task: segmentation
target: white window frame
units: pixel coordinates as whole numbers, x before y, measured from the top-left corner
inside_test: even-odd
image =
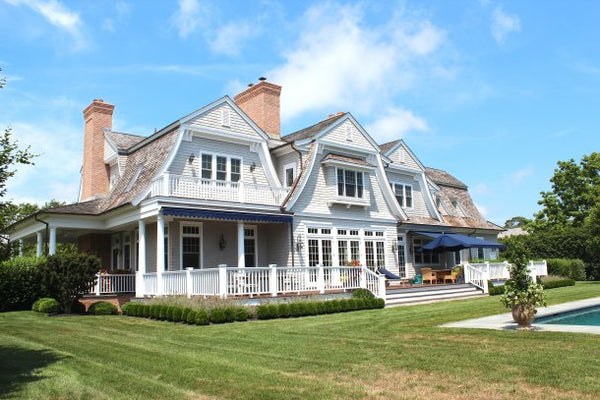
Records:
[[[286,189],[292,186],[297,177],[297,165],[294,161],[294,163],[288,163],[284,165],[283,166],[283,185]],[[293,175],[292,184],[288,186],[287,177],[287,171],[290,169],[294,170],[293,171]]]
[[[335,174],[336,186],[335,190],[338,197],[354,199],[365,199],[365,179],[364,172],[358,170],[347,168],[335,167]],[[346,172],[349,171],[355,173],[355,192],[354,196],[348,196],[346,192]],[[343,183],[343,194],[339,194],[339,171],[343,171],[344,182]],[[359,173],[361,176],[361,194],[359,197],[358,184],[358,177]]]
[[[242,156],[235,156],[227,154],[210,152],[202,151],[199,155],[199,175],[201,179],[208,179],[216,181],[217,173],[217,157],[221,157],[226,158],[226,176],[225,180],[219,182],[228,182],[235,183],[242,182],[244,178],[244,161]],[[205,155],[211,156],[211,178],[203,178],[202,175],[202,156]],[[240,161],[240,179],[236,182],[231,182],[232,166],[231,159],[236,159]]]
[[[255,267],[258,267],[258,232],[257,225],[248,225],[244,224],[244,240],[248,238],[250,238],[254,239],[254,263]],[[254,236],[247,236],[246,234],[246,230],[252,230],[254,234]],[[244,252],[245,254],[245,249]]]
[[[180,265],[180,269],[184,269],[183,260],[183,237],[200,237],[200,260],[199,269],[204,269],[204,254],[203,231],[203,222],[180,222],[180,238],[179,243]],[[184,227],[199,227],[199,234],[183,234]]]
[[[394,194],[394,196],[402,208],[411,209],[414,207],[414,193],[413,186],[410,184],[403,183],[394,181],[396,182],[391,182],[392,190]],[[402,188],[402,202],[398,201],[398,199],[396,193],[396,186],[401,186]],[[406,188],[409,187],[411,196],[410,195],[411,201],[411,205],[409,206],[406,205],[407,201],[406,202],[407,197],[406,195],[407,191]]]

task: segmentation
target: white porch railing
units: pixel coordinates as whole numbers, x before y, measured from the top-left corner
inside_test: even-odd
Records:
[[[471,283],[479,287],[487,294],[487,281],[491,279],[506,280],[510,278],[510,274],[509,269],[512,265],[506,261],[499,263],[491,263],[487,262],[483,263],[471,263],[465,262],[463,265],[464,269],[465,283]],[[534,282],[536,282],[538,276],[547,276],[547,264],[545,260],[541,261],[529,261],[527,267],[528,273]],[[485,280],[485,285],[483,284],[483,280]]]
[[[216,268],[209,268],[200,270],[188,269],[181,271],[166,271],[162,273],[162,287],[158,287],[157,273],[147,273],[143,275],[141,280],[143,287],[137,289],[138,296],[173,295],[200,296],[216,296],[225,297],[267,295],[274,296],[291,293],[300,294],[310,292],[325,293],[329,291],[367,288],[380,298],[385,298],[385,278],[363,267],[278,267],[274,265],[267,267],[237,268],[223,265]]]
[[[96,276],[96,282],[91,292],[97,295],[107,294],[128,293],[135,293],[135,274],[110,274],[98,273]]]
[[[528,265],[528,270],[532,271],[532,274],[534,271],[536,276],[548,276],[547,265],[546,259],[541,261],[530,261]]]
[[[164,174],[163,176],[156,179],[152,182],[151,197],[158,196],[169,196],[190,198],[208,200],[214,200],[224,202],[234,202],[269,205],[280,205],[288,191],[285,189],[276,189],[266,185],[261,185],[241,182],[233,182],[208,179],[178,175]]]
[[[483,290],[483,293],[488,293],[488,287],[489,273],[487,268],[482,268],[479,266],[467,263],[463,264],[463,270],[465,281],[465,283],[470,283],[478,287]]]

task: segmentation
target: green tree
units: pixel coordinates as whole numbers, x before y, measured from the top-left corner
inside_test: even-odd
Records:
[[[530,220],[524,217],[520,216],[515,216],[510,219],[505,221],[504,228],[508,229],[522,227],[531,222],[530,221]]]
[[[593,153],[583,156],[579,164],[572,159],[565,161],[559,161],[551,181],[553,190],[540,192],[542,197],[538,204],[542,205],[542,210],[536,214],[534,220],[527,226],[532,230],[558,229],[566,227],[582,227],[586,219],[594,207],[598,207],[598,201],[600,193],[600,153]]]
[[[42,290],[50,296],[58,301],[65,312],[70,314],[72,304],[78,299],[89,292],[96,278],[96,273],[100,270],[101,264],[100,259],[94,255],[82,254],[64,253],[48,257],[46,262],[40,266],[41,282]]]

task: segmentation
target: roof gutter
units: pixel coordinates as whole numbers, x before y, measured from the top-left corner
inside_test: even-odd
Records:
[[[36,221],[44,224],[45,226],[46,240],[48,240],[49,234],[49,223],[38,218],[38,213],[35,213],[33,216]],[[48,255],[48,245],[47,247],[46,243],[43,243],[44,251],[44,253],[47,257]]]

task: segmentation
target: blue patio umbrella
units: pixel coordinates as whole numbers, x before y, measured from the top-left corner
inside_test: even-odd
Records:
[[[470,248],[494,248],[502,250],[506,249],[506,246],[502,244],[486,240],[472,237],[460,234],[448,233],[440,233],[435,236],[433,240],[422,247],[423,250],[454,251]],[[432,236],[434,235],[428,232],[427,236]]]

